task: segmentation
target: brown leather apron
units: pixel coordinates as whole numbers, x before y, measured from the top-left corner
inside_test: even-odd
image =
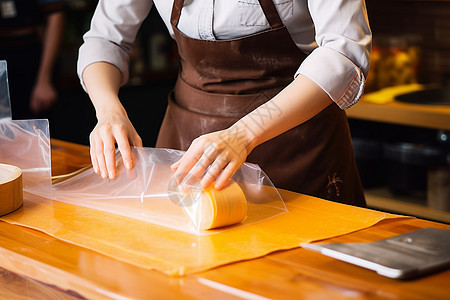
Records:
[[[178,30],[177,26],[184,0],[175,0],[172,11],[171,21],[181,60],[181,68],[175,88],[170,94],[168,107],[159,134],[156,146],[160,147],[187,150],[193,139],[207,133],[227,128],[242,117],[269,100],[291,82],[299,64],[306,56],[294,43],[278,14],[272,0],[258,0],[270,25],[270,29],[248,36],[236,39],[211,41],[195,39],[188,37]],[[249,156],[247,161],[258,164],[277,187],[344,203],[364,206],[365,202],[361,184],[356,167],[346,115],[334,102],[313,118],[273,139],[257,146]],[[280,112],[276,105],[261,112],[255,122],[262,122]]]

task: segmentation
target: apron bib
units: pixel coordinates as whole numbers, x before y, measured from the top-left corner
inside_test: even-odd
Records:
[[[181,68],[174,90],[169,94],[168,107],[159,134],[156,147],[187,150],[193,139],[204,134],[227,128],[244,116],[272,98],[291,82],[299,64],[307,57],[294,43],[278,14],[272,0],[259,0],[262,9],[270,25],[270,29],[248,36],[230,40],[209,41],[190,38],[178,30],[177,26],[184,0],[175,0],[172,10],[171,21],[181,60]],[[256,147],[248,157],[246,161],[258,164],[270,178],[276,187],[335,201],[361,206],[365,205],[364,196],[356,166],[346,114],[334,102],[310,120]],[[276,107],[269,107],[264,114],[266,118],[281,112]]]

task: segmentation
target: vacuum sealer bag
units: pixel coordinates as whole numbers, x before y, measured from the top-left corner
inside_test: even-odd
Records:
[[[12,120],[6,119],[0,119],[0,163],[15,165],[21,169],[23,174],[23,185],[24,191],[48,195],[51,193],[51,150],[50,145],[48,120],[43,119],[35,120]]]
[[[103,179],[93,171],[92,167],[72,176],[59,177],[55,184],[51,184],[50,144],[48,130],[48,121],[44,120],[8,121],[1,122],[0,162],[14,164],[24,171],[24,191],[47,198],[87,207],[136,219],[196,234],[208,234],[231,228],[230,225],[239,226],[257,222],[288,211],[280,195],[267,176],[257,165],[245,164],[237,171],[229,185],[220,191],[211,189],[201,190],[199,181],[192,176],[181,191],[174,177],[174,173],[169,166],[182,157],[183,152],[170,149],[164,149],[133,147],[132,152],[136,166],[131,170],[127,170],[123,165],[120,153],[116,152],[116,163],[118,174],[116,179]]]
[[[9,94],[8,80],[7,73],[7,64],[5,60],[0,60],[0,119],[7,118],[7,119],[11,119],[10,99]]]
[[[234,176],[232,181],[221,192],[210,188],[205,190],[201,189],[199,180],[191,177],[188,184],[181,190],[174,177],[174,173],[170,167],[175,162],[182,157],[183,152],[170,149],[144,148],[133,147],[132,152],[136,166],[131,170],[126,170],[123,164],[119,153],[115,156],[119,175],[116,179],[103,179],[98,175],[91,168],[65,181],[58,183],[53,186],[54,199],[113,213],[193,233],[201,234],[210,233],[227,228],[231,225],[239,226],[260,221],[287,211],[281,196],[261,169],[257,165],[244,164]]]

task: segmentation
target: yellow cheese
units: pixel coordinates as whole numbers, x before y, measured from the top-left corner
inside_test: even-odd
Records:
[[[201,211],[201,218],[199,226],[200,230],[212,229],[231,225],[239,223],[243,221],[247,214],[247,204],[245,196],[242,190],[237,183],[233,182],[231,184],[219,191],[213,188],[209,188],[202,192],[201,201],[199,208]]]
[[[0,164],[0,216],[7,214],[15,210],[21,206],[23,202],[22,173],[22,171],[17,167],[10,165],[4,164]]]

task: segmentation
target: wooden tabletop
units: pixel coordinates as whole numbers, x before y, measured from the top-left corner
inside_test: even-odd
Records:
[[[212,299],[233,298],[258,299],[450,299],[450,269],[415,280],[403,281],[386,278],[371,271],[355,266],[300,248],[292,250],[276,252],[260,258],[227,265],[203,272],[181,277],[170,277],[159,272],[140,268],[81,247],[73,245],[35,230],[0,222],[0,299]],[[383,221],[375,226],[353,233],[327,240],[331,242],[369,242],[427,227],[450,229],[449,225],[418,219],[397,219]],[[52,140],[52,166],[54,175],[62,174],[81,168],[89,163],[89,147]]]

